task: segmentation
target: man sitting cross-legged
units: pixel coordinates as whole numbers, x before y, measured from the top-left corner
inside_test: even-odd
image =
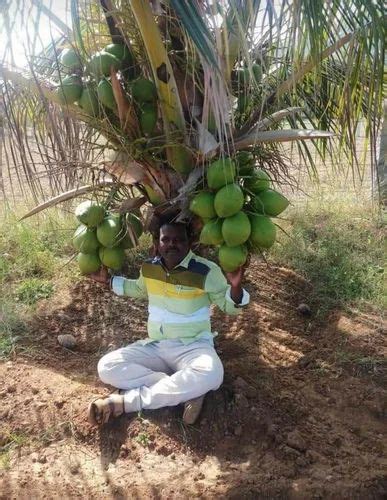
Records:
[[[100,380],[120,390],[107,397],[95,400],[89,406],[88,415],[90,423],[97,425],[107,422],[109,418],[146,409],[155,409],[184,403],[183,421],[187,424],[193,424],[199,415],[205,394],[209,391],[218,389],[223,381],[223,366],[214,348],[210,322],[210,304],[216,304],[223,312],[236,315],[249,301],[249,294],[242,288],[243,268],[226,274],[228,282],[218,265],[193,253],[190,248],[191,244],[190,226],[184,224],[161,220],[156,238],[156,257],[142,263],[139,279],[128,279],[116,276],[110,277],[106,268],[90,276],[95,280],[111,287],[116,294],[141,299],[147,299],[149,304],[148,338],[111,352],[102,357],[97,365]]]

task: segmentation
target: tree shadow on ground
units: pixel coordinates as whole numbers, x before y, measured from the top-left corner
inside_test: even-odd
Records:
[[[384,450],[379,438],[386,412],[380,400],[384,393],[380,367],[372,364],[383,341],[378,318],[368,314],[344,315],[338,311],[329,315],[324,322],[315,322],[313,317],[300,316],[296,307],[302,302],[308,302],[310,285],[290,270],[253,263],[248,271],[247,286],[251,294],[252,306],[235,319],[216,312],[213,318],[214,330],[221,332],[215,343],[225,366],[225,382],[220,390],[208,394],[199,422],[191,427],[183,426],[181,418],[181,408],[170,408],[144,413],[141,419],[124,417],[113,421],[99,431],[102,467],[106,468],[121,457],[123,445],[135,442],[146,450],[169,457],[179,450],[186,451],[201,460],[210,455],[215,456],[228,484],[224,491],[228,498],[236,497],[242,482],[254,481],[243,490],[249,499],[249,492],[270,494],[272,498],[288,497],[295,481],[301,481],[303,490],[326,495],[340,493],[340,481],[350,485],[381,473],[378,461]],[[102,388],[96,377],[97,360],[106,352],[146,336],[146,304],[117,297],[85,280],[74,285],[65,301],[56,308],[49,306],[40,310],[33,325],[29,345],[39,347],[31,362],[62,374],[85,384],[97,392]],[[78,346],[73,353],[58,346],[56,338],[59,333],[73,334]],[[93,442],[97,432],[82,425],[80,416],[74,425],[83,429],[77,434],[82,441]],[[354,365],[366,356],[369,360],[370,371],[356,372]],[[353,408],[360,400],[363,404],[354,416]],[[354,477],[356,469],[363,471],[358,478]]]

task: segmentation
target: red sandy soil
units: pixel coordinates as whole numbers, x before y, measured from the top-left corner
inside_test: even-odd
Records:
[[[100,429],[91,428],[86,419],[87,403],[97,395],[110,392],[97,380],[96,362],[107,350],[122,346],[145,336],[146,304],[117,297],[85,279],[67,289],[58,290],[55,298],[41,304],[31,325],[28,339],[19,344],[18,354],[0,364],[0,444],[3,448],[0,476],[0,498],[110,498],[167,499],[200,498],[381,499],[387,497],[386,422],[387,414],[384,353],[386,348],[382,320],[375,312],[334,311],[322,319],[300,315],[297,309],[298,304],[307,302],[310,289],[306,282],[290,270],[253,263],[249,268],[246,287],[250,290],[252,304],[237,318],[214,312],[214,330],[218,331],[217,348],[225,366],[225,381],[221,389],[207,396],[200,420],[192,427],[183,426],[181,406],[118,418]],[[73,334],[78,344],[72,352],[57,343],[57,334]]]

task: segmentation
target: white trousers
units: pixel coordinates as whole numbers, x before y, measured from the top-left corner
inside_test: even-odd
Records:
[[[144,345],[138,342],[111,352],[102,357],[98,364],[98,373],[101,380],[105,383],[124,391],[125,412],[135,412],[144,409],[155,409],[170,406],[174,406],[219,388],[223,380],[223,366],[214,348],[212,339],[203,338],[187,345],[176,339],[164,340]]]

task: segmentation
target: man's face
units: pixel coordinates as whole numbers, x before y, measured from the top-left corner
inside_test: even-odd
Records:
[[[166,266],[171,269],[181,262],[187,254],[189,252],[190,246],[186,231],[184,227],[172,225],[163,225],[160,230],[160,233],[158,245],[158,252],[163,259]]]

